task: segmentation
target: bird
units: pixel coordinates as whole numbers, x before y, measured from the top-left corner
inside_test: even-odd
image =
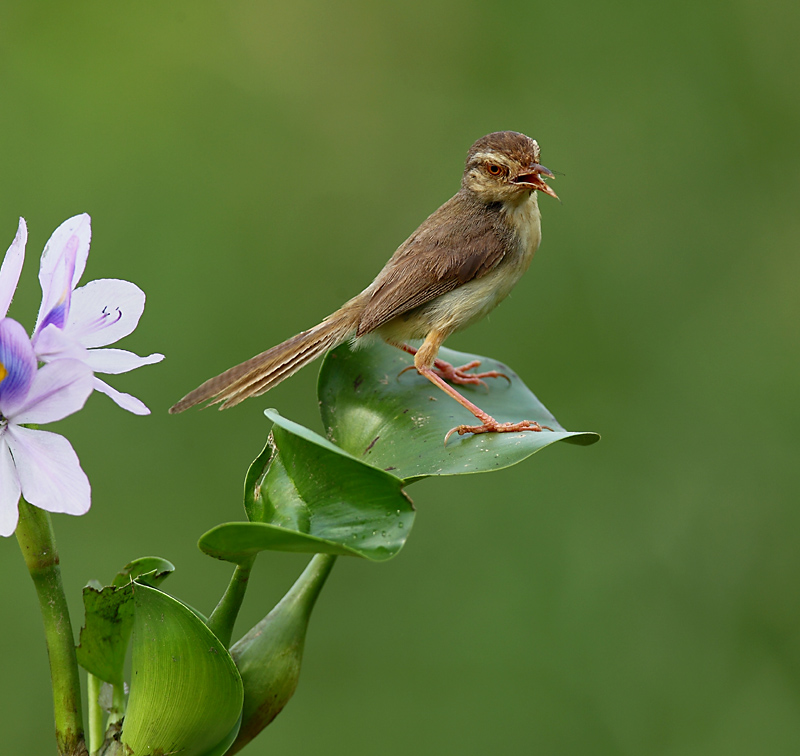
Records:
[[[496,371],[474,372],[481,364],[478,360],[456,367],[436,357],[444,339],[483,318],[506,297],[529,266],[542,237],[537,192],[559,199],[545,179],[555,175],[540,162],[540,147],[534,139],[516,131],[498,131],[479,138],[468,151],[459,191],[428,217],[408,239],[400,245],[370,285],[318,324],[204,382],[170,408],[169,413],[180,413],[200,403],[221,404],[220,409],[231,407],[250,397],[261,395],[329,350],[349,340],[357,346],[380,338],[414,356],[414,368],[472,414],[479,423],[459,425],[447,432],[445,443],[454,432],[460,435],[544,430],[536,421],[498,422],[459,392],[454,385],[486,385],[484,378],[508,377]],[[417,349],[407,342],[422,340]]]

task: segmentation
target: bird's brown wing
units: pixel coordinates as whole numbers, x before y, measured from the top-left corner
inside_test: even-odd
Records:
[[[483,212],[465,212],[466,208],[458,207],[465,201],[457,195],[426,220],[420,228],[398,249],[376,280],[372,294],[362,313],[357,332],[359,336],[369,333],[388,321],[491,271],[500,263],[509,244],[502,228]]]

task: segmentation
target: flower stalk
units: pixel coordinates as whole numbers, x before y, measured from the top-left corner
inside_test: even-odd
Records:
[[[88,711],[88,731],[89,751],[93,754],[98,751],[103,741],[104,735],[104,712],[99,702],[103,681],[98,677],[88,672],[87,679]]]
[[[84,739],[79,676],[72,628],[62,582],[58,554],[50,514],[20,499],[19,505],[20,518],[16,530],[16,536],[37,593],[43,620],[52,681],[56,737],[59,756],[89,756]]]

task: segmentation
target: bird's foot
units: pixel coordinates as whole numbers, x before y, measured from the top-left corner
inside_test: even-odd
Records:
[[[542,426],[538,422],[526,420],[514,423],[510,422],[500,423],[488,416],[487,419],[483,424],[474,426],[460,425],[453,428],[446,434],[444,441],[445,446],[451,435],[458,433],[459,435],[489,433],[504,433],[526,431],[540,432],[544,430],[554,430],[548,426]]]
[[[481,362],[478,359],[457,367],[443,360],[437,359],[434,362],[434,368],[441,377],[451,383],[458,385],[480,385],[487,386],[483,378],[496,378],[501,377],[506,379],[510,385],[511,381],[507,375],[498,371],[487,371],[479,373],[468,372],[480,366]]]
[[[510,378],[505,374],[498,371],[487,371],[479,373],[468,372],[480,366],[480,361],[476,360],[457,367],[443,360],[437,358],[434,362],[434,368],[435,373],[445,380],[456,385],[479,385],[488,388],[483,378],[504,378],[511,384]],[[409,366],[401,371],[398,376],[409,370],[415,369],[414,366]]]

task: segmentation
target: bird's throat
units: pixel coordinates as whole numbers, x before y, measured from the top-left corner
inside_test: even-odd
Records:
[[[523,267],[522,273],[529,265],[534,253],[538,247],[541,240],[541,222],[536,193],[532,193],[519,202],[507,202],[502,204],[500,212],[516,240],[516,248],[512,253]]]

